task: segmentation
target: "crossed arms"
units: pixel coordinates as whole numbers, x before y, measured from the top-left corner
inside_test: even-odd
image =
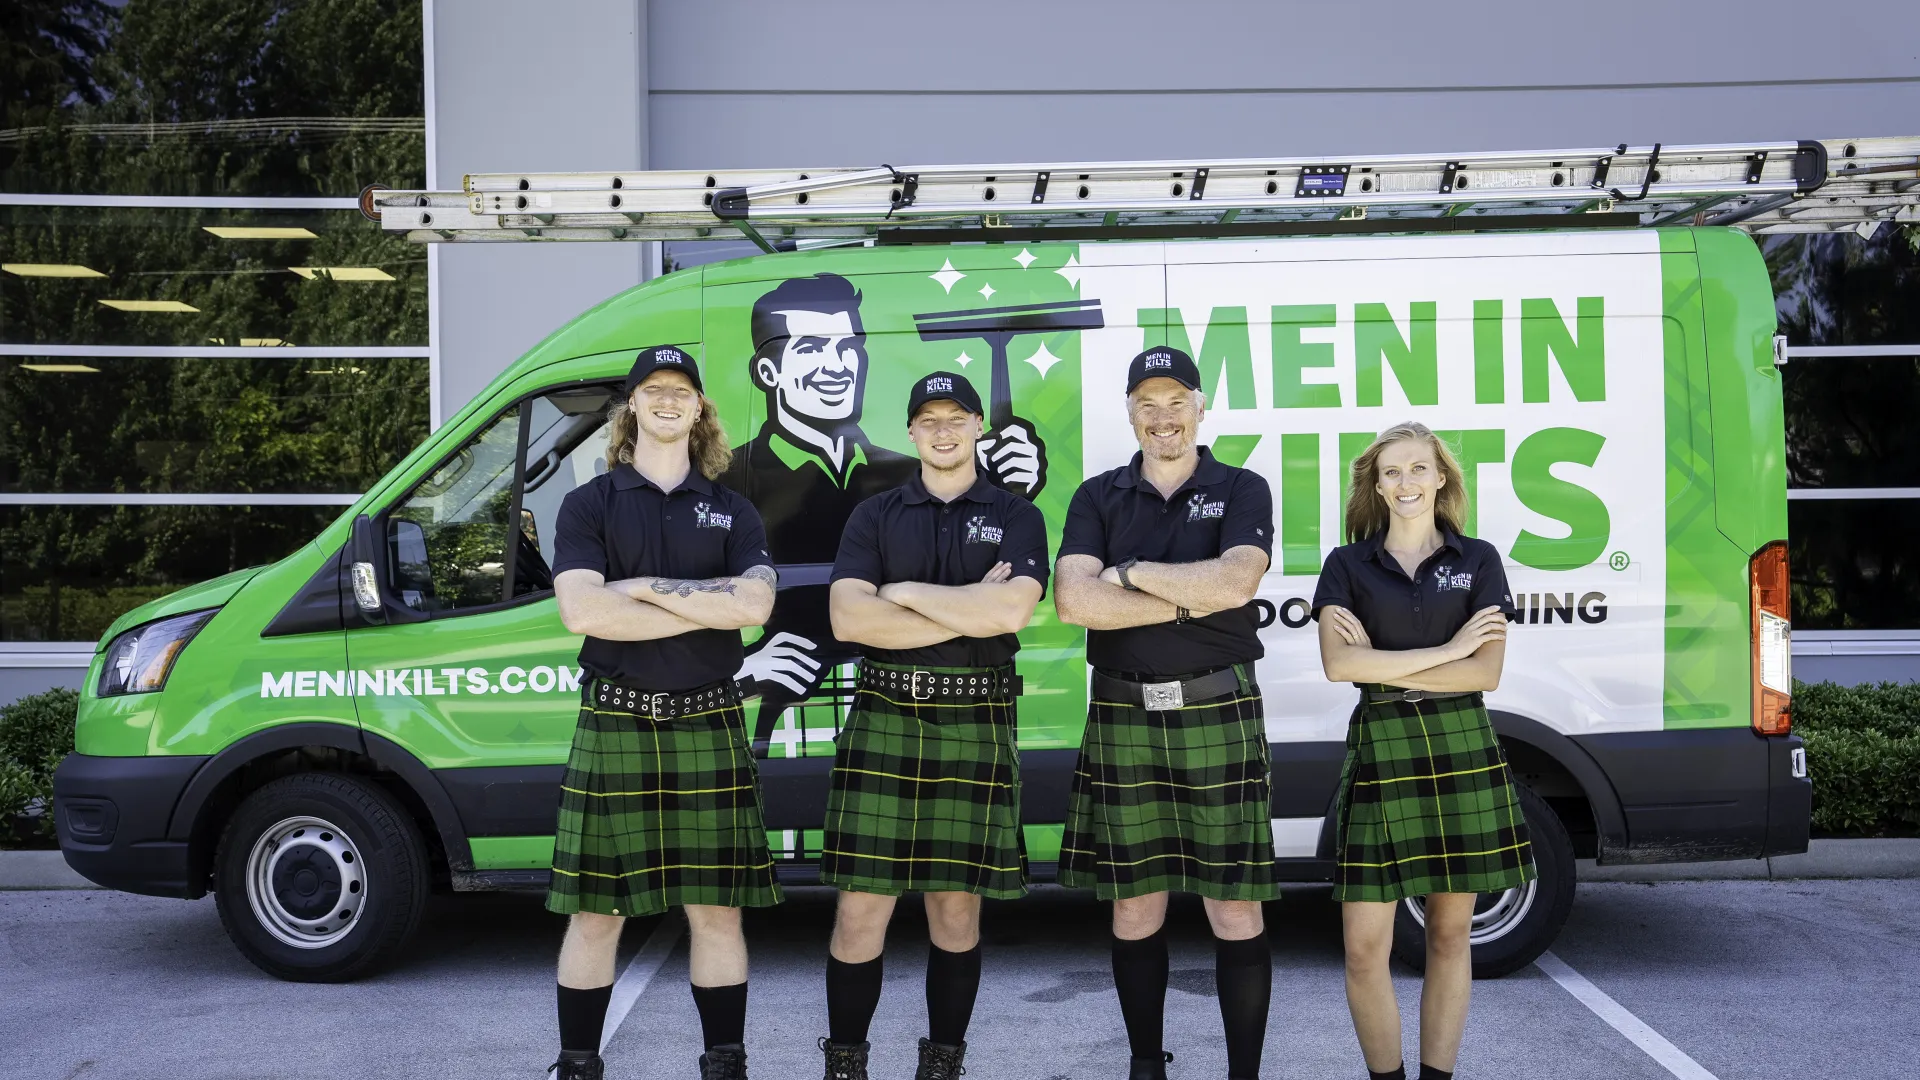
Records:
[[[1117,568],[1103,567],[1098,557],[1082,554],[1064,555],[1057,561],[1055,571],[1055,607],[1062,621],[1092,629],[1113,630],[1175,621],[1178,608],[1186,608],[1193,617],[1241,607],[1250,602],[1268,565],[1268,555],[1256,545],[1238,545],[1213,559],[1187,563],[1134,563],[1128,570],[1129,579],[1139,591],[1129,591],[1120,584]]]
[[[1506,618],[1498,606],[1478,610],[1449,642],[1441,646],[1407,650],[1381,650],[1373,647],[1357,615],[1342,606],[1327,604],[1320,612],[1318,634],[1325,676],[1333,682],[1376,683],[1423,691],[1490,691],[1498,688],[1503,663]]]
[[[961,637],[988,637],[1017,632],[1029,622],[1043,591],[1040,582],[1028,577],[1011,577],[1011,564],[1002,561],[990,569],[980,582],[959,586],[943,586],[917,582],[899,582],[878,586],[860,579],[845,578],[832,583],[829,598],[832,631],[840,640],[889,649],[921,648]]]
[[[556,576],[554,584],[562,623],[569,632],[615,641],[656,640],[699,629],[731,630],[763,624],[771,614],[777,577],[771,565],[756,565],[737,576],[695,580],[640,576],[607,583],[601,573],[585,569],[568,570]]]

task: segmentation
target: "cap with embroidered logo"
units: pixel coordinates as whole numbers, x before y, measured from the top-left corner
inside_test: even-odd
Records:
[[[1127,392],[1131,393],[1139,384],[1151,378],[1162,377],[1171,378],[1192,390],[1201,390],[1200,374],[1194,361],[1185,351],[1169,346],[1155,346],[1142,351],[1129,362]]]
[[[691,356],[675,346],[663,345],[640,350],[626,380],[624,391],[628,395],[656,370],[676,370],[685,374],[692,383],[697,391],[704,392],[700,375],[695,361]]]
[[[917,380],[910,394],[907,409],[907,417],[910,423],[921,407],[929,402],[937,400],[951,400],[969,412],[978,415],[983,415],[981,400],[971,383],[962,375],[945,371],[935,371]]]

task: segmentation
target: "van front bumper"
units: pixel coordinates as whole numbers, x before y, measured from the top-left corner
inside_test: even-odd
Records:
[[[191,899],[205,894],[204,875],[194,874],[188,842],[166,839],[171,815],[190,779],[209,759],[204,756],[103,757],[72,753],[62,760],[54,776],[54,814],[59,844],[68,865],[82,876],[106,888],[142,894]]]

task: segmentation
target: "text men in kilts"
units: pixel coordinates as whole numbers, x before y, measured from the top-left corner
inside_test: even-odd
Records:
[[[1505,759],[1488,719],[1481,692],[1497,688],[1503,664],[1506,622],[1516,616],[1498,551],[1485,541],[1461,535],[1468,505],[1461,470],[1447,446],[1422,424],[1404,423],[1382,433],[1353,463],[1343,545],[1328,556],[1312,603],[1326,677],[1358,684],[1363,694],[1350,723],[1336,816],[1336,900],[1342,901],[1349,1006],[1368,1069],[1374,1076],[1403,1077],[1400,1017],[1388,968],[1396,906],[1403,898],[1424,896],[1426,959],[1421,1014],[1421,1078],[1445,1080],[1452,1075],[1463,1032],[1472,978],[1469,934],[1477,894],[1517,887],[1535,876],[1527,830]]]
[[[1013,664],[1018,638],[1044,593],[1048,570],[1044,519],[1031,503],[990,483],[976,468],[976,444],[983,426],[980,398],[964,376],[943,370],[918,379],[908,399],[908,433],[921,462],[918,474],[900,487],[863,501],[848,519],[832,572],[830,603],[835,637],[860,644],[863,656],[854,708],[839,736],[825,822],[822,881],[841,889],[827,972],[829,1035],[821,1041],[828,1080],[866,1080],[867,1031],[880,994],[885,933],[897,899],[904,891],[922,892],[932,942],[925,976],[929,1031],[919,1042],[918,1080],[952,1080],[960,1075],[967,1029],[980,979],[979,917],[982,897],[1015,898],[1025,891],[1027,868],[1020,823]]]
[[[1268,484],[1255,473],[1223,464],[1195,442],[1205,403],[1197,367],[1180,349],[1155,346],[1134,357],[1127,375],[1127,412],[1141,449],[1129,464],[1086,480],[1071,500],[1056,568],[1056,606],[1062,621],[1086,626],[1092,701],[1072,788],[1060,863],[1060,881],[1113,900],[1113,971],[1131,1046],[1133,1080],[1165,1077],[1161,1030],[1169,963],[1163,928],[1169,890],[1200,893],[1216,939],[1216,972],[1231,1078],[1256,1077],[1263,1045],[1272,967],[1260,903],[1275,896],[1267,744],[1253,663],[1263,655],[1252,598],[1270,559],[1273,507]]]
[[[580,717],[562,788],[548,909],[571,915],[559,961],[560,1076],[600,1080],[599,1047],[622,920],[684,906],[691,932],[691,980],[707,1048],[700,1060],[701,1079],[745,1077],[746,955],[739,908],[778,903],[755,769],[732,676],[743,658],[739,630],[768,619],[776,583],[760,517],[743,497],[714,482],[731,454],[712,402],[704,396],[696,362],[679,349],[663,345],[640,352],[609,421],[608,471],[567,494],[558,517],[554,579],[561,619],[569,631],[587,635],[579,659],[587,675]]]

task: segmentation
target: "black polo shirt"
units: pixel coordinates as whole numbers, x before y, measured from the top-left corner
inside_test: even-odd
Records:
[[[1045,589],[1049,575],[1044,517],[1033,504],[992,484],[983,476],[953,501],[942,503],[928,491],[918,473],[901,486],[863,501],[852,513],[843,532],[831,580],[853,579],[879,586],[897,582],[920,582],[944,586],[976,584],[997,562],[1010,562],[1012,576],[1032,578]],[[895,650],[861,645],[862,654],[876,662],[931,667],[988,667],[1010,663],[1020,646],[1015,634],[986,637],[959,637],[927,647]]]
[[[1237,546],[1253,546],[1272,554],[1272,499],[1267,481],[1256,473],[1221,463],[1203,446],[1193,475],[1169,498],[1163,499],[1153,484],[1141,476],[1141,454],[1136,453],[1129,464],[1088,479],[1078,488],[1069,505],[1059,556],[1092,555],[1106,568],[1135,557],[1144,562],[1187,563],[1214,559]],[[1256,660],[1265,654],[1258,636],[1258,608],[1251,602],[1237,609],[1217,612],[1182,623],[1171,622],[1116,630],[1088,630],[1087,659],[1095,667],[1139,675],[1174,676]]]
[[[1442,527],[1442,545],[1422,563],[1411,579],[1384,546],[1386,532],[1334,549],[1325,561],[1311,605],[1315,619],[1328,604],[1342,606],[1357,615],[1375,649],[1400,651],[1445,645],[1478,609],[1499,605],[1510,621],[1518,618],[1497,548],[1482,539],[1458,535]]]
[[[581,568],[601,573],[608,582],[644,576],[695,580],[738,575],[757,565],[771,565],[760,515],[744,497],[692,471],[677,489],[665,493],[630,465],[621,465],[577,487],[564,498],[557,520],[553,574]],[[738,630],[702,629],[652,641],[613,641],[587,636],[578,659],[587,675],[616,680],[653,691],[676,691],[710,684],[734,676],[744,657]]]

